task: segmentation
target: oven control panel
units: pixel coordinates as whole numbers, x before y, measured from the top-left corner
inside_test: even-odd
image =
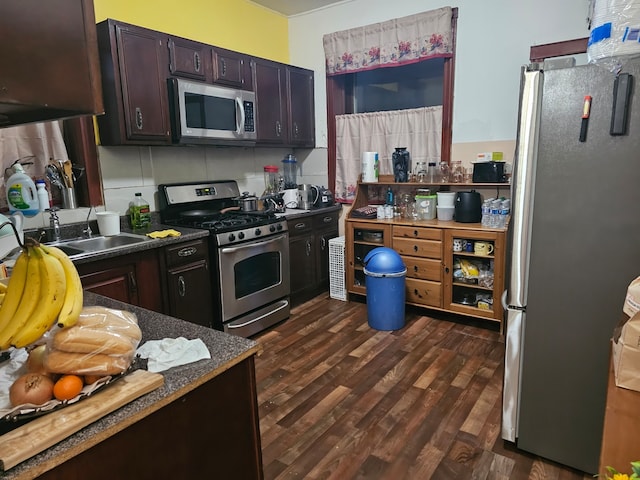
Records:
[[[218,246],[226,246],[258,239],[264,237],[268,237],[280,233],[288,231],[286,220],[280,220],[273,223],[250,227],[229,232],[219,233],[215,235]]]

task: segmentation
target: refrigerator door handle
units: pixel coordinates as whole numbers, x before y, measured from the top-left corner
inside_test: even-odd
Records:
[[[525,306],[527,295],[527,280],[531,238],[531,225],[533,213],[534,190],[538,141],[539,117],[543,80],[541,71],[525,71],[523,74],[519,123],[517,139],[517,156],[514,167],[514,173],[512,191],[512,204],[513,216],[510,222],[510,237],[511,255],[508,275],[509,279],[507,301],[508,305]]]

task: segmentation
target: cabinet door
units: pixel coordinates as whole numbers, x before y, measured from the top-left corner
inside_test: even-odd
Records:
[[[237,52],[227,50],[216,47],[212,48],[213,68],[213,82],[220,84],[247,90],[251,90],[252,86],[251,64],[250,57]]]
[[[82,264],[76,266],[84,288],[99,294],[158,312],[163,313],[159,262],[156,250],[148,250]]]
[[[188,321],[212,328],[213,312],[210,276],[206,260],[195,263],[171,269],[167,272],[170,307],[169,315]]]
[[[297,295],[308,290],[313,289],[316,274],[315,269],[316,258],[314,254],[315,246],[315,238],[312,232],[304,235],[290,237],[290,247],[289,251],[291,268],[290,273],[290,281],[291,289],[290,294],[292,298]]]
[[[169,70],[172,75],[206,81],[207,77],[209,54],[210,48],[208,45],[179,38],[169,38],[168,42],[169,56]]]
[[[316,249],[317,257],[316,282],[319,289],[326,289],[329,285],[329,240],[338,236],[338,230],[330,231],[318,234]]]
[[[169,129],[167,109],[168,91],[161,75],[164,55],[164,41],[152,33],[136,28],[116,26],[116,32],[119,51],[120,70],[122,77],[122,85],[127,139],[151,139],[156,138],[169,141]]]
[[[166,80],[169,72],[168,67],[165,36],[157,32],[111,20],[107,20],[98,24],[98,35],[106,114],[97,117],[100,138],[102,145],[141,144],[169,144],[171,139],[168,106],[168,91]]]
[[[104,111],[100,81],[100,73],[93,2],[89,0],[22,0],[0,2],[0,30],[2,37],[0,44],[0,57],[3,67],[0,89],[0,126],[6,126],[82,115],[99,114]]]
[[[385,246],[390,247],[392,243],[391,228],[391,224],[379,224],[376,222],[355,222],[347,219],[345,234],[346,270],[345,275],[347,284],[346,287],[349,293],[366,294],[366,281],[362,262],[368,253],[372,250],[376,248]]]
[[[93,273],[89,273],[81,275],[81,279],[84,289],[110,298],[134,305],[139,305],[138,290],[138,285],[134,263],[117,267],[101,270]]]
[[[287,126],[285,120],[285,72],[280,64],[264,60],[256,59],[254,63],[254,83],[256,98],[257,143],[284,144],[286,140]]]
[[[289,144],[296,146],[315,147],[315,124],[314,101],[314,76],[313,71],[292,67],[287,67],[287,91],[289,111]]]
[[[445,290],[444,295],[444,308],[454,312],[501,321],[503,314],[501,298],[504,288],[504,278],[505,234],[501,232],[495,232],[451,229],[445,232],[444,259],[445,266],[444,273]],[[468,251],[453,251],[454,238],[472,243],[481,242],[493,245],[493,252],[485,254],[476,254],[474,250]]]
[[[312,223],[314,232],[316,232],[316,277],[315,281],[318,292],[328,289],[329,283],[329,240],[339,235],[338,226],[338,222],[340,211],[315,215]]]

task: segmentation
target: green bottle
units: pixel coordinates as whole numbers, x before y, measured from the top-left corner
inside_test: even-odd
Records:
[[[133,230],[148,230],[151,224],[151,217],[149,203],[143,199],[141,193],[135,193],[135,198],[130,204],[130,216],[131,226]]]

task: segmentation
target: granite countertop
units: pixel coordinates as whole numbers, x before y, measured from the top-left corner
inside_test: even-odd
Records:
[[[284,217],[288,220],[306,216],[332,212],[341,210],[342,206],[341,204],[335,204],[335,205],[328,207],[307,210],[301,209],[293,209],[287,208],[284,213],[277,213],[276,215],[280,217]]]
[[[170,229],[179,231],[182,235],[175,237],[168,237],[159,239],[155,239],[148,237],[146,241],[121,247],[115,250],[98,251],[76,257],[71,257],[75,265],[93,262],[106,258],[111,258],[116,255],[119,256],[146,250],[160,248],[170,245],[208,237],[210,232],[207,230],[182,227],[169,226],[154,222],[148,230],[148,232],[160,231]],[[63,233],[63,242],[65,238],[78,238],[82,234],[70,229]],[[126,233],[134,233],[144,235],[146,233],[135,232],[126,226],[121,225],[121,232]],[[25,235],[35,235],[43,229],[29,231],[25,231]]]
[[[259,353],[261,348],[260,344],[252,340],[228,334],[117,301],[85,291],[84,296],[84,305],[98,305],[130,311],[136,314],[143,334],[141,344],[147,341],[182,336],[188,339],[200,338],[207,346],[212,358],[172,368],[162,373],[164,377],[164,385],[148,394],[142,396],[67,438],[52,447],[7,471],[0,474],[1,479],[14,479],[33,478],[33,473],[38,474],[55,466],[85,450],[156,411],[249,357]]]

